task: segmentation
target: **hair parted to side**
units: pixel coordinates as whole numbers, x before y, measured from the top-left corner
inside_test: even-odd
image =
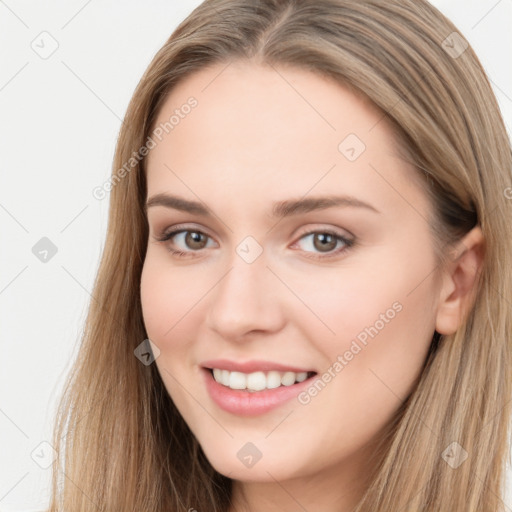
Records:
[[[444,50],[442,42],[458,29],[426,0],[209,0],[200,5],[176,30],[154,58],[135,90],[119,135],[113,170],[120,169],[145,142],[168,92],[180,81],[208,65],[248,59],[271,66],[294,66],[328,76],[376,104],[395,131],[406,159],[413,163],[436,211],[430,226],[441,265],[448,261],[448,248],[478,223],[485,237],[485,259],[479,277],[475,303],[462,327],[452,336],[436,335],[416,388],[398,410],[376,460],[373,480],[356,512],[425,511],[495,512],[503,510],[504,475],[508,451],[512,364],[511,334],[512,272],[511,202],[503,192],[512,185],[512,159],[510,142],[495,98],[482,66],[470,46],[456,59]],[[134,349],[147,337],[142,318],[139,286],[149,231],[143,205],[147,196],[144,160],[112,189],[106,240],[77,359],[64,390],[52,443],[59,452],[53,476],[51,511],[187,511],[192,507],[200,511],[227,511],[231,492],[231,480],[215,472],[167,393],[155,365],[145,366],[134,356]],[[440,455],[454,441],[468,452],[469,458],[455,470]]]

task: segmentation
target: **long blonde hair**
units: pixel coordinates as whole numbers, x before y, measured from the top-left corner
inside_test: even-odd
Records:
[[[434,335],[432,347],[414,391],[400,407],[384,438],[371,483],[357,508],[357,512],[426,511],[501,511],[508,446],[512,391],[512,260],[511,213],[512,159],[510,143],[493,92],[477,56],[458,34],[455,26],[425,0],[212,0],[204,2],[179,26],[153,60],[136,88],[120,131],[112,173],[108,230],[79,352],[62,397],[53,443],[59,454],[53,471],[51,511],[189,511],[228,511],[232,481],[214,470],[166,391],[155,365],[144,366],[134,355],[134,350],[146,337],[140,301],[140,281],[148,235],[144,204],[146,197],[145,159],[139,158],[126,165],[147,142],[167,93],[181,80],[207,65],[250,58],[266,64],[294,66],[330,77],[371,100],[380,109],[402,145],[404,157],[414,164],[436,211],[430,225],[440,264],[446,261],[446,248],[478,223],[485,237],[485,257],[473,306],[461,328],[453,336]],[[469,457],[456,468],[445,460],[446,449],[460,450],[459,444]]]

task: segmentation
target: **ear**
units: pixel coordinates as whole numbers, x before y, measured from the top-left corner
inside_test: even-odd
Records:
[[[484,241],[480,226],[476,226],[470,231],[458,242],[457,247],[452,253],[447,267],[444,272],[440,293],[436,318],[436,331],[441,334],[448,335],[455,333],[464,320],[466,314],[472,306],[475,298],[477,279],[482,267],[484,256]]]

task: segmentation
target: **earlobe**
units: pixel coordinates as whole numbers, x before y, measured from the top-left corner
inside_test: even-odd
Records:
[[[476,226],[467,233],[459,242],[444,273],[440,293],[435,328],[440,334],[447,335],[454,334],[463,322],[467,313],[474,303],[479,274],[482,268],[484,257],[484,239],[480,226]]]

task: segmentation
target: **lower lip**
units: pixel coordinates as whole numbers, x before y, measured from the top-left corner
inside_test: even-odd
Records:
[[[222,409],[233,414],[241,416],[254,416],[263,414],[278,407],[288,401],[296,397],[303,389],[307,387],[316,376],[316,374],[301,382],[288,386],[281,386],[277,388],[253,392],[242,390],[234,390],[219,383],[215,380],[209,369],[202,368],[208,393],[214,402]]]

